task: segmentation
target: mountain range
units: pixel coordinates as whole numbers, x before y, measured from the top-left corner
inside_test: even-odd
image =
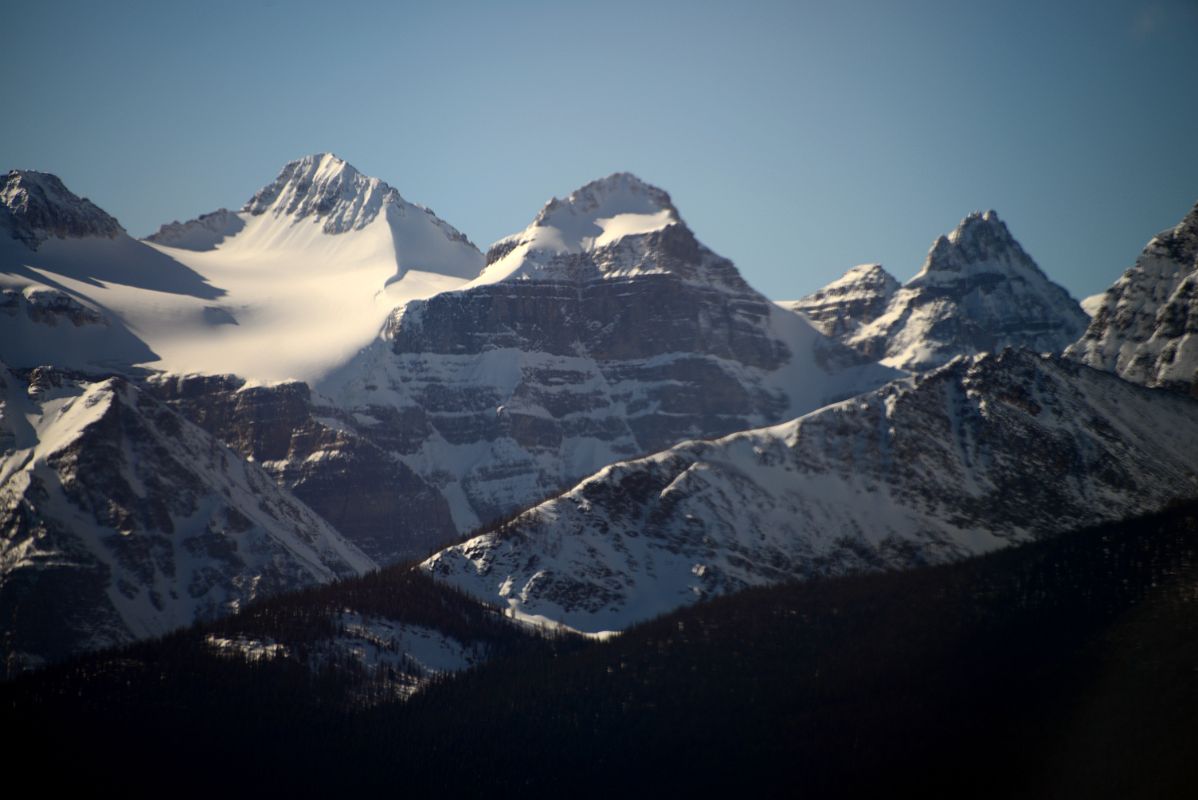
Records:
[[[1196,212],[1151,242],[1141,258],[1107,293],[1092,318],[1036,265],[993,211],[971,214],[933,245],[919,274],[902,286],[877,265],[862,266],[800,302],[771,303],[695,236],[666,192],[624,172],[611,175],[546,204],[525,229],[481,251],[452,225],[329,153],[294,160],[236,212],[222,209],[135,241],[113,218],[45,172],[12,171],[0,183],[0,370],[5,392],[0,412],[0,637],[9,671],[231,612],[260,597],[416,558],[431,575],[519,618],[604,633],[700,599],[757,584],[955,560],[1066,529],[1149,512],[1198,494],[1198,415],[1194,415]]]

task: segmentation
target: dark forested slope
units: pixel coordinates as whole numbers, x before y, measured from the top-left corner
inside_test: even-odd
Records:
[[[1184,796],[1198,786],[1198,623],[1198,506],[1189,505],[1147,518],[1083,531],[947,566],[755,589],[691,607],[632,629],[606,644],[533,638],[404,568],[276,600],[224,623],[220,633],[289,643],[286,658],[212,653],[214,625],[65,665],[0,686],[5,729],[20,732],[11,762],[64,780],[103,781],[149,792],[177,785],[183,774],[191,791],[378,788],[389,794],[432,789],[458,795],[520,790],[536,794],[714,790],[724,786],[770,795],[930,792],[991,796]],[[405,702],[392,699],[387,676],[328,659],[319,670],[296,656],[300,641],[327,637],[328,612],[347,608],[445,629],[458,639],[486,640],[490,662],[426,686]]]

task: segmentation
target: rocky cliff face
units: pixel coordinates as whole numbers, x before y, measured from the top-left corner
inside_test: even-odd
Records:
[[[247,387],[244,381],[233,376],[157,376],[148,382],[153,394],[264,470],[380,565],[423,556],[454,538],[457,534],[444,497],[385,449],[354,432],[355,418],[334,409],[314,405],[308,385],[299,382]]]
[[[1050,281],[1016,241],[994,211],[969,214],[951,234],[936,239],[920,272],[900,288],[894,289],[879,268],[856,268],[834,283],[792,306],[816,320],[827,332],[864,355],[906,370],[923,370],[942,365],[956,356],[998,351],[1005,347],[1022,347],[1038,352],[1060,352],[1084,330],[1089,317],[1064,289]]]
[[[85,198],[81,198],[70,192],[55,175],[27,170],[11,170],[0,181],[0,229],[7,228],[10,235],[35,250],[48,237],[73,238],[93,236],[113,239],[125,232],[116,220]]]
[[[776,421],[871,387],[893,375],[818,333],[796,316],[780,310],[743,282],[732,263],[705,248],[683,223],[667,194],[624,173],[596,182],[546,206],[526,230],[493,246],[481,276],[465,288],[408,304],[392,316],[379,343],[319,389],[371,421],[358,428],[363,435],[393,447],[404,461],[447,495],[460,531],[509,513],[614,460],[667,447],[683,439],[715,436]]]
[[[0,639],[8,672],[69,654],[163,633],[196,620],[230,612],[256,597],[363,572],[374,564],[302,503],[276,486],[271,477],[121,377],[99,380],[44,367],[21,375],[0,369]]]
[[[1082,338],[1069,348],[1068,355],[1094,367],[1113,372],[1128,380],[1149,386],[1172,388],[1198,395],[1198,208],[1197,204],[1176,227],[1154,236],[1137,260],[1097,303],[1092,321]]]
[[[518,614],[546,617],[586,631],[615,630],[703,597],[781,580],[947,561],[1075,528],[1155,510],[1180,497],[1198,497],[1198,405],[1193,400],[1141,388],[1064,359],[1011,350],[957,361],[775,427],[740,433],[711,442],[687,442],[647,458],[614,464],[498,529],[437,554],[423,565],[429,572],[481,598],[509,605]]]

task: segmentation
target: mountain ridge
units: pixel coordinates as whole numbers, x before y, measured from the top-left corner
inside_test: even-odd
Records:
[[[1198,418],[1194,401],[1144,389],[1065,359],[1009,350],[1001,354],[959,358],[934,371],[908,378],[785,423],[703,442],[686,442],[648,457],[609,465],[562,495],[529,510],[500,528],[440,552],[422,564],[429,573],[487,601],[507,604],[517,615],[544,617],[586,632],[615,630],[695,599],[780,580],[950,561],[1032,539],[1063,524],[1084,525],[1155,510],[1178,498],[1198,496]]]

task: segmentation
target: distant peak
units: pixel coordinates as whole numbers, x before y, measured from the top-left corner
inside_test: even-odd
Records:
[[[256,216],[270,211],[277,216],[286,215],[298,220],[311,217],[323,221],[325,232],[334,234],[363,228],[372,222],[386,204],[403,202],[397,191],[379,179],[366,176],[344,160],[328,152],[309,155],[286,164],[273,182],[256,193],[241,210]]]
[[[586,184],[573,192],[564,199],[553,198],[546,204],[538,215],[535,224],[553,224],[553,220],[563,214],[594,218],[611,217],[620,214],[656,214],[665,211],[676,222],[679,216],[667,192],[645,182],[630,172],[618,172]]]
[[[10,170],[0,182],[0,203],[9,219],[12,236],[34,248],[48,237],[77,238],[92,236],[112,238],[125,233],[117,220],[90,201],[74,194],[53,174],[28,170]]]
[[[842,276],[806,298],[804,300],[839,294],[852,290],[869,289],[889,295],[899,288],[900,284],[898,280],[888,273],[881,264],[873,263],[868,263],[855,266],[846,271]]]
[[[920,275],[931,273],[949,273],[1005,271],[1013,264],[1039,272],[1038,268],[1014,238],[1005,224],[993,209],[982,212],[976,211],[968,214],[949,235],[938,237],[931,248]]]
[[[840,280],[856,279],[854,280],[869,279],[881,279],[889,282],[893,282],[897,283],[897,280],[886,271],[880,263],[869,263],[855,266],[846,271]]]

